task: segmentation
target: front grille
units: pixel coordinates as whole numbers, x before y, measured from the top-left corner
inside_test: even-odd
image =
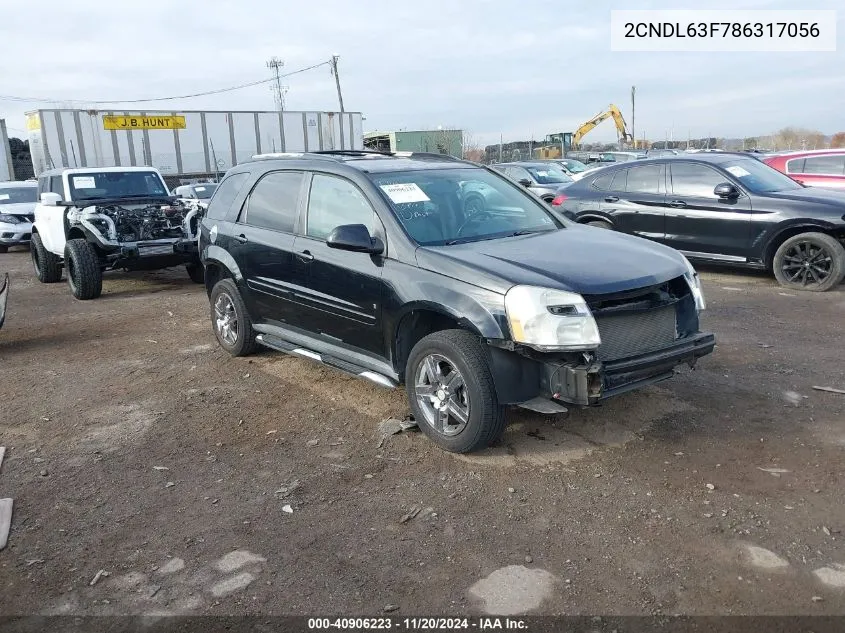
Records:
[[[164,244],[162,245],[155,245],[145,246],[139,245],[139,255],[142,256],[163,255],[174,254],[174,249],[172,244]]]
[[[671,345],[676,339],[676,309],[675,304],[646,310],[613,315],[598,315],[596,319],[602,342],[597,351],[598,359],[602,361],[616,360],[657,350]]]

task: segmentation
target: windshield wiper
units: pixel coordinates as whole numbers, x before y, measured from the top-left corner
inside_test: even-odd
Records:
[[[552,229],[524,229],[515,232],[508,235],[508,237],[513,237],[527,235],[537,233],[546,232],[550,232]]]

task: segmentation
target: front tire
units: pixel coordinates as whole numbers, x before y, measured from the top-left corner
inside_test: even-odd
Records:
[[[54,283],[61,280],[62,271],[59,258],[54,254],[46,249],[39,234],[35,233],[31,236],[30,251],[34,272],[41,283]]]
[[[233,356],[245,356],[251,354],[256,349],[256,333],[253,328],[250,316],[234,281],[230,279],[223,279],[216,284],[212,290],[210,298],[211,319],[215,335],[221,347]]]
[[[445,330],[428,335],[419,341],[412,350],[407,363],[405,377],[407,396],[419,428],[438,446],[450,452],[463,453],[484,449],[501,436],[505,426],[504,408],[499,404],[485,350],[479,338],[464,330]]]
[[[74,297],[80,300],[88,300],[97,298],[101,295],[103,275],[99,257],[93,245],[83,239],[72,239],[67,242],[65,248],[65,264],[69,286]]]
[[[204,266],[200,263],[191,263],[186,265],[186,270],[191,280],[195,283],[199,284],[203,284],[205,280],[205,271]]]
[[[585,225],[609,230],[613,230],[613,226],[609,222],[598,220],[593,221],[585,222]]]
[[[784,241],[776,251],[773,261],[773,273],[781,285],[789,289],[821,292],[830,290],[840,284],[845,276],[845,247],[832,236],[817,232],[809,232],[794,236]]]
[[[0,254],[7,253],[8,251],[8,246],[0,246]]]

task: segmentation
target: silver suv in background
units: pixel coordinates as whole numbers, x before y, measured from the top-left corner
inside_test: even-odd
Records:
[[[37,199],[37,182],[31,181],[13,181],[0,183],[0,253],[6,253],[9,247],[19,245],[28,246],[31,238],[32,226],[34,219],[34,211]]]

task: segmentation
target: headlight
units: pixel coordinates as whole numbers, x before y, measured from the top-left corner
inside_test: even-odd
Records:
[[[17,224],[21,222],[20,218],[15,215],[11,214],[0,214],[0,222],[12,224]]]
[[[705,310],[706,304],[699,276],[692,265],[687,258],[682,255],[682,256],[687,267],[687,271],[684,276],[690,288],[695,301],[696,307],[699,312]]]
[[[505,297],[505,306],[513,340],[542,351],[563,350],[594,350],[602,343],[596,322],[582,296],[575,293],[530,286],[515,286],[508,291]]]

